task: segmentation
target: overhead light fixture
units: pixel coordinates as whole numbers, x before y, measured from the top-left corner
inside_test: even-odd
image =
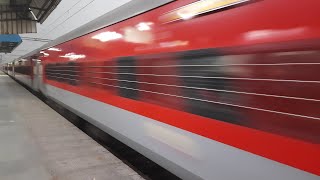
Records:
[[[163,42],[159,44],[161,48],[162,47],[166,48],[170,47],[185,46],[189,44],[189,41],[175,40],[177,41]]]
[[[224,8],[236,5],[242,3],[250,1],[251,0],[201,0],[194,2],[182,7],[169,12],[161,16],[160,17],[160,21],[163,23],[167,23],[179,20],[185,20],[190,19],[198,15],[204,14],[209,12],[213,12],[218,10]]]
[[[186,20],[190,19],[196,15],[195,13],[191,12],[177,12],[177,16],[178,14],[182,19]]]
[[[142,22],[138,24],[137,23],[136,28],[140,31],[146,31],[151,30],[151,25],[153,25],[153,23],[151,22]]]
[[[41,55],[42,53],[44,57],[48,57],[49,55],[49,53],[47,53],[44,51],[40,51]]]
[[[32,15],[34,19],[34,20],[38,21],[38,19],[35,15],[31,8],[29,8],[29,10]]]
[[[73,53],[68,53],[62,56],[58,56],[64,58],[68,58],[69,60],[73,60],[82,59],[86,57],[86,55],[80,54],[76,54],[72,52]]]
[[[113,40],[120,39],[123,37],[122,34],[116,32],[106,31],[108,32],[103,32],[92,37],[92,39],[96,39],[102,41],[100,42],[105,42]]]
[[[56,48],[52,47],[47,50],[51,51],[62,51],[60,48]]]

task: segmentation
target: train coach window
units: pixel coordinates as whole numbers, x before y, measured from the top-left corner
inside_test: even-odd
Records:
[[[218,50],[209,49],[197,50],[185,52],[179,55],[180,66],[178,70],[180,74],[180,78],[183,86],[186,87],[182,89],[183,96],[187,98],[186,110],[191,113],[210,118],[238,124],[239,118],[239,112],[237,108],[232,107],[224,105],[220,103],[214,103],[217,102],[230,103],[231,99],[235,99],[238,97],[233,97],[229,94],[224,92],[226,90],[232,90],[233,84],[232,80],[223,78],[223,77],[228,76],[223,67],[224,66],[219,66],[220,62],[218,58],[220,54]]]
[[[118,83],[119,89],[118,87],[118,92],[120,96],[132,99],[138,99],[138,87],[136,73],[136,61],[134,57],[122,57],[117,59],[117,69],[118,79]]]
[[[32,73],[32,67],[29,65],[20,65],[15,67],[15,72],[21,74],[25,75],[29,75],[29,77]]]
[[[57,81],[62,83],[66,83],[72,85],[78,85],[79,79],[79,69],[76,63],[72,62],[68,63],[62,63],[52,64],[48,64],[45,66],[45,70],[46,78],[49,80]]]
[[[66,72],[63,64],[59,63],[57,63],[53,72],[55,74],[53,75],[57,77],[57,81],[64,83],[67,83],[66,75],[65,74]]]
[[[45,71],[46,79],[51,80],[56,80],[56,77],[51,74],[51,70],[55,67],[55,64],[48,64],[46,65],[45,66]]]
[[[74,85],[78,85],[79,79],[79,71],[78,64],[74,62],[70,62],[66,64],[66,67],[67,71],[66,71],[68,75],[68,80],[69,84]]]

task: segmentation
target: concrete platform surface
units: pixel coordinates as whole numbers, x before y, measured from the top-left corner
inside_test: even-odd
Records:
[[[25,89],[6,75],[0,74],[0,180],[100,180],[139,180],[144,179],[120,160],[97,143],[88,136]]]

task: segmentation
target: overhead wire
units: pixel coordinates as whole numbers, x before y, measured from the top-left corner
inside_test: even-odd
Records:
[[[82,10],[88,6],[96,0],[91,0],[91,1],[77,11],[69,17],[57,25],[52,28],[52,29],[42,36],[42,37],[47,35],[57,28],[59,26],[71,18],[75,15],[77,14]]]
[[[49,27],[59,20],[60,18],[66,14],[73,8],[78,4],[84,0],[80,0],[78,1],[74,4],[67,10],[54,20],[52,21],[54,22],[52,22],[48,25],[45,26]]]

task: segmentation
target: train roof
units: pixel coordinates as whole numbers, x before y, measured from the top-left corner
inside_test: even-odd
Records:
[[[25,55],[18,58],[25,58],[33,55],[44,49],[46,49],[68,41],[98,30],[116,23],[125,20],[153,9],[173,1],[175,0],[161,0],[153,1],[137,0],[133,0],[101,16],[90,22],[85,24],[74,30],[50,42],[35,50],[30,52]]]

